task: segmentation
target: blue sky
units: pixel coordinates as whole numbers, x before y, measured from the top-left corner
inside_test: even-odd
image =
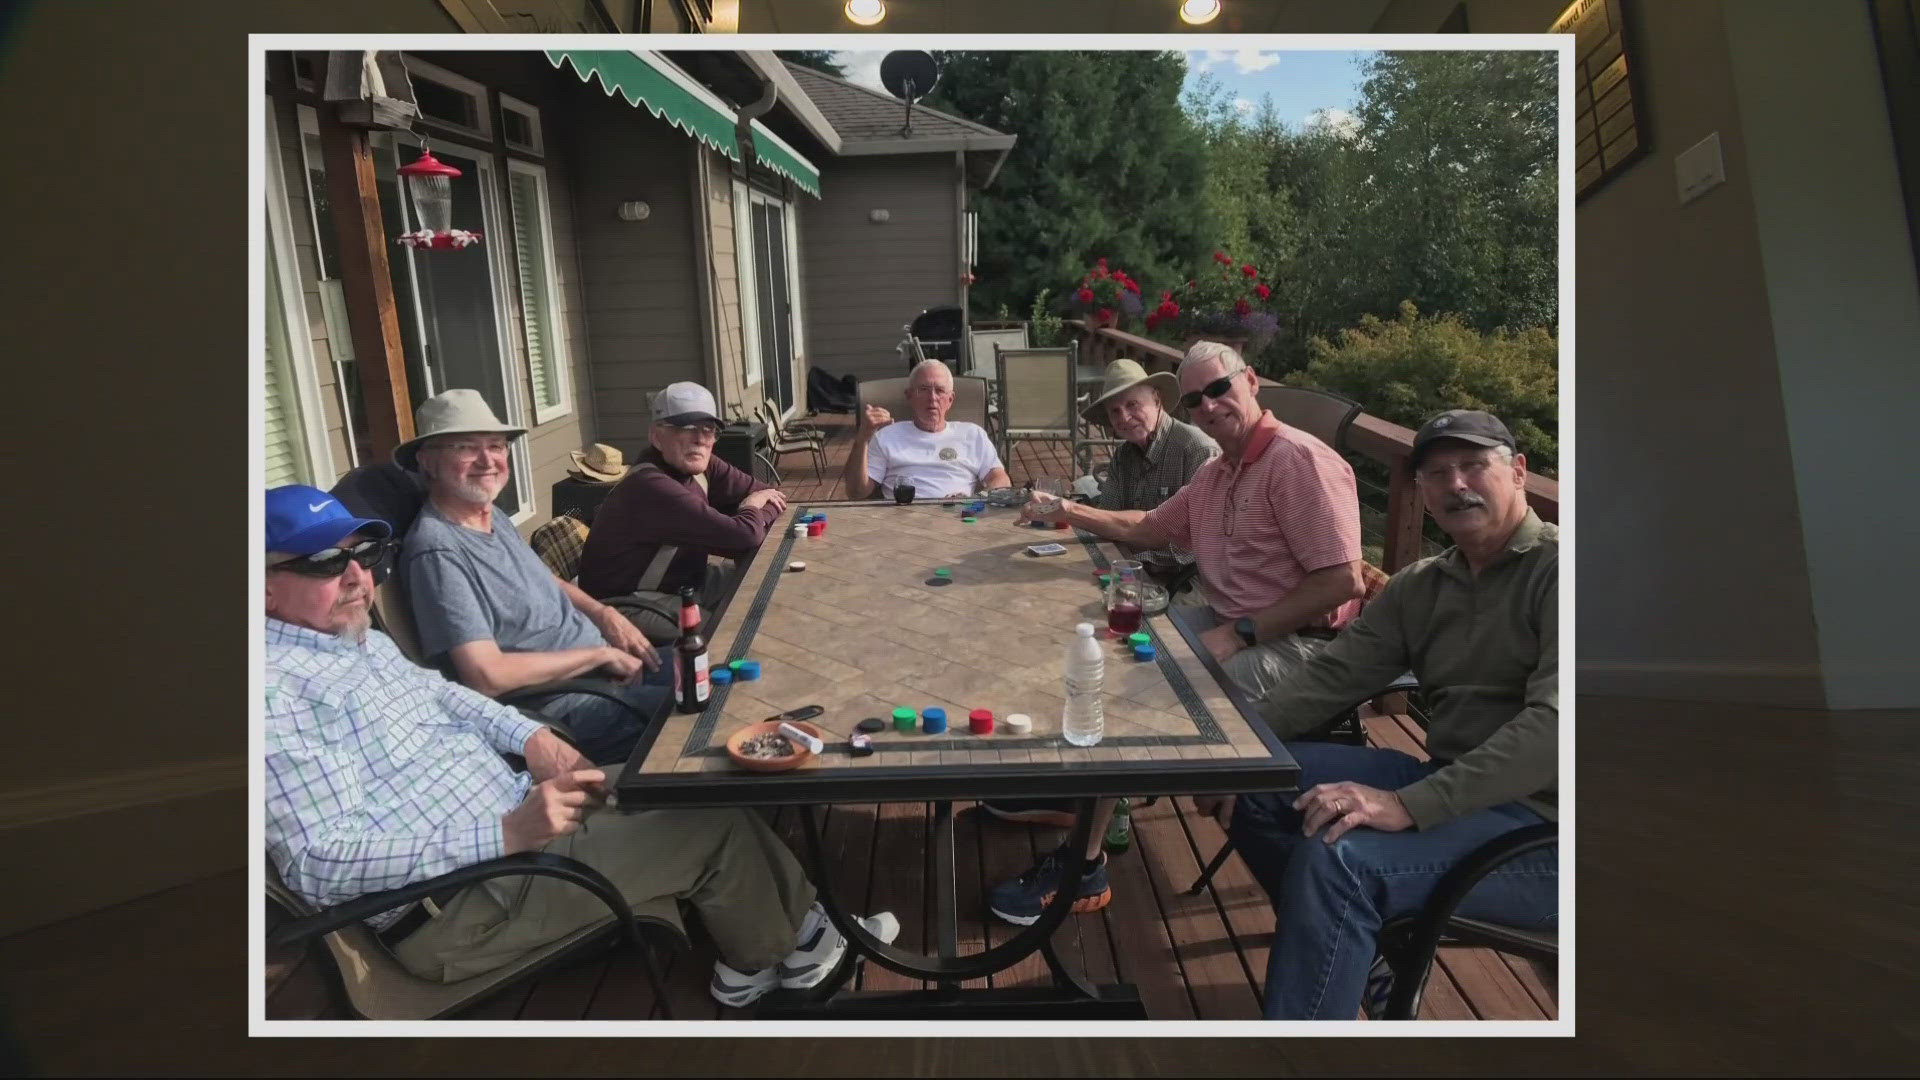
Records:
[[[1357,99],[1361,75],[1356,61],[1372,54],[1361,51],[1284,51],[1246,49],[1240,50],[1189,51],[1187,84],[1190,88],[1203,71],[1214,76],[1235,101],[1244,102],[1243,110],[1256,109],[1263,96],[1271,96],[1280,119],[1296,129],[1326,110],[1328,119],[1337,124],[1350,114]],[[878,68],[883,52],[842,52],[836,55],[853,81],[879,89]]]

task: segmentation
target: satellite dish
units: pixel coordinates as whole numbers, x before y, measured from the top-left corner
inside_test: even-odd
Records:
[[[904,50],[889,53],[883,59],[880,69],[881,81],[888,91],[906,103],[906,121],[901,132],[902,136],[911,135],[911,118],[913,102],[923,97],[932,90],[938,79],[939,69],[937,63],[930,53],[918,50]]]

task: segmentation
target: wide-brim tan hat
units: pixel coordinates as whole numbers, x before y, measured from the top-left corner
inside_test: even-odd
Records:
[[[407,471],[417,471],[417,451],[426,440],[442,435],[474,433],[500,433],[512,438],[525,434],[526,428],[501,423],[479,392],[472,389],[451,389],[426,400],[416,410],[416,436],[395,448],[393,461]]]
[[[1107,424],[1107,418],[1104,406],[1110,399],[1143,382],[1152,385],[1164,410],[1171,411],[1178,395],[1178,380],[1172,373],[1162,372],[1149,375],[1137,361],[1122,358],[1112,361],[1103,372],[1102,392],[1083,409],[1082,417],[1092,424]]]
[[[585,479],[606,482],[613,482],[622,479],[628,471],[622,451],[607,444],[595,443],[587,451],[572,450],[568,452],[574,464],[573,472]]]

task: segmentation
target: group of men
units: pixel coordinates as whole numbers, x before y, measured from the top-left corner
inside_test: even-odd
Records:
[[[743,1006],[775,987],[817,985],[846,952],[789,852],[754,813],[732,810],[600,814],[610,778],[672,687],[658,650],[678,633],[678,589],[691,588],[710,605],[724,584],[710,557],[751,553],[786,506],[786,497],[714,456],[719,423],[707,390],[682,382],[656,394],[649,449],[606,496],[583,548],[577,585],[554,576],[493,506],[509,479],[509,443],[525,431],[499,422],[476,391],[452,390],[424,403],[395,463],[419,477],[426,502],[403,541],[397,569],[429,672],[367,624],[375,569],[397,542],[386,522],[353,515],[327,493],[296,485],[267,493],[268,851],[289,886],[320,905],[394,887],[507,852],[541,849],[579,857],[609,874],[638,911],[675,921],[680,901],[696,906],[719,948],[711,990],[724,1003]],[[1274,901],[1278,924],[1265,998],[1269,1018],[1352,1018],[1361,1004],[1382,922],[1419,906],[1450,864],[1499,832],[1554,817],[1557,751],[1557,531],[1526,506],[1526,464],[1505,424],[1483,412],[1443,412],[1417,432],[1408,465],[1427,508],[1457,546],[1403,570],[1369,599],[1353,470],[1331,447],[1259,407],[1257,375],[1230,346],[1199,342],[1172,376],[1116,360],[1086,413],[1121,439],[1094,502],[1034,494],[1022,517],[1064,521],[1195,574],[1184,602],[1205,622],[1204,647],[1283,739],[1303,737],[1410,669],[1419,677],[1432,716],[1428,762],[1385,749],[1291,740],[1303,793],[1195,800],[1219,820]],[[421,976],[451,981],[494,968],[597,917],[587,894],[544,878],[489,882],[371,922],[403,964]],[[949,419],[955,384],[945,364],[929,360],[909,376],[907,423],[874,404],[863,407],[843,477],[850,497],[884,497],[903,484],[933,498],[1010,486],[1005,467],[979,425]],[[1469,897],[1464,914],[1548,926],[1557,919],[1557,861],[1552,851],[1507,864]],[[1070,855],[1062,846],[988,897],[999,918],[1031,924],[1058,887]],[[590,673],[612,676],[610,696],[561,695],[539,704],[538,719],[492,700],[513,690]],[[1102,802],[1075,910],[1098,910],[1113,895],[1100,842],[1111,803]],[[1064,803],[1029,800],[987,803],[987,812],[1012,821],[1071,823]],[[862,922],[888,940],[899,925],[884,911]]]

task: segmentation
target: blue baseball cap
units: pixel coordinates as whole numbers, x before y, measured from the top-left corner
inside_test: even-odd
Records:
[[[266,550],[300,556],[311,555],[338,545],[341,540],[357,531],[366,530],[378,538],[392,535],[391,526],[383,520],[355,517],[334,495],[306,485],[285,485],[266,492]]]

